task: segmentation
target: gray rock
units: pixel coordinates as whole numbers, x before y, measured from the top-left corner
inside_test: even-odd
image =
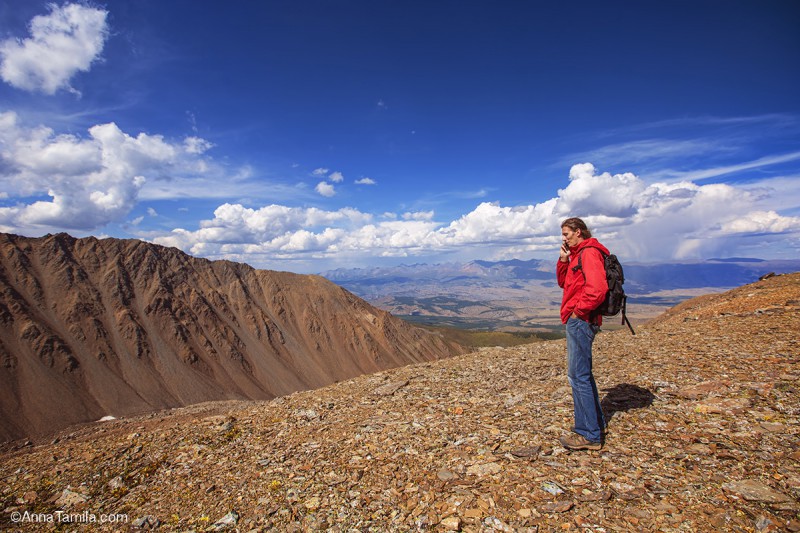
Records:
[[[773,489],[759,480],[755,479],[747,479],[723,484],[723,489],[734,493],[749,501],[754,501],[768,503],[780,503],[792,501],[790,497]]]
[[[218,531],[234,527],[238,523],[240,515],[235,511],[231,511],[222,518],[213,524],[213,528]]]
[[[131,524],[133,528],[137,529],[148,530],[154,530],[160,527],[160,522],[157,517],[150,515],[146,515],[148,516],[141,517],[135,520]]]
[[[478,464],[470,466],[467,470],[467,475],[475,475],[479,477],[482,477],[499,473],[502,469],[501,465],[497,463],[486,463],[482,464]]]
[[[409,384],[409,380],[403,380],[405,381],[392,382],[381,386],[373,390],[372,394],[380,396],[391,396],[401,388]]]
[[[89,497],[79,493],[66,488],[61,495],[55,502],[56,505],[63,508],[67,508],[84,503],[89,500]]]
[[[445,469],[441,469],[437,474],[438,479],[442,481],[452,481],[458,479],[458,475],[449,470]]]

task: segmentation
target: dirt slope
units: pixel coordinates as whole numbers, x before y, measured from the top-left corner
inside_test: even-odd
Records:
[[[551,341],[520,347],[487,350],[438,361],[411,365],[264,402],[209,403],[152,415],[87,426],[37,444],[19,444],[0,456],[0,526],[26,531],[41,531],[42,523],[16,522],[26,512],[55,517],[58,510],[76,516],[122,515],[133,529],[158,527],[163,531],[466,531],[470,532],[525,531],[800,531],[800,288],[800,273],[778,277],[690,303],[631,334],[623,330],[598,335],[594,365],[610,431],[602,451],[567,453],[556,441],[571,425],[572,403],[565,375],[564,341]],[[120,524],[97,524],[91,530],[119,531]]]
[[[34,239],[0,233],[0,441],[49,433],[74,423],[223,399],[267,399],[402,365],[450,356],[461,349],[372,307],[350,293],[320,277],[256,270],[242,264],[198,259],[176,250],[133,240],[75,238],[62,234]]]

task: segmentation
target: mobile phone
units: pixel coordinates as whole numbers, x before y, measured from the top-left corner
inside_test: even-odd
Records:
[[[569,251],[570,249],[569,244],[565,241],[563,241],[563,246],[566,251]]]

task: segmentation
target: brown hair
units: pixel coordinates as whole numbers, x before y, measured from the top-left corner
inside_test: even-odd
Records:
[[[592,237],[591,233],[586,224],[582,219],[576,217],[572,217],[565,220],[561,223],[561,228],[568,227],[574,231],[581,230],[581,236],[586,239],[590,238]]]

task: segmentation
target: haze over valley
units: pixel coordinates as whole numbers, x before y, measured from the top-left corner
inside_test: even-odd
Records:
[[[341,269],[321,273],[327,278],[345,287],[375,305],[405,319],[426,324],[470,329],[561,334],[559,312],[562,290],[556,285],[554,261],[532,259],[494,262],[474,261],[466,263],[418,264],[387,267]],[[703,294],[722,291],[754,281],[767,274],[800,271],[800,260],[766,260],[742,258],[685,263],[644,264],[632,263],[623,265],[626,277],[625,288],[628,295],[628,316],[635,324],[651,319],[684,300]],[[614,328],[619,322],[613,318],[607,320],[607,327]]]

